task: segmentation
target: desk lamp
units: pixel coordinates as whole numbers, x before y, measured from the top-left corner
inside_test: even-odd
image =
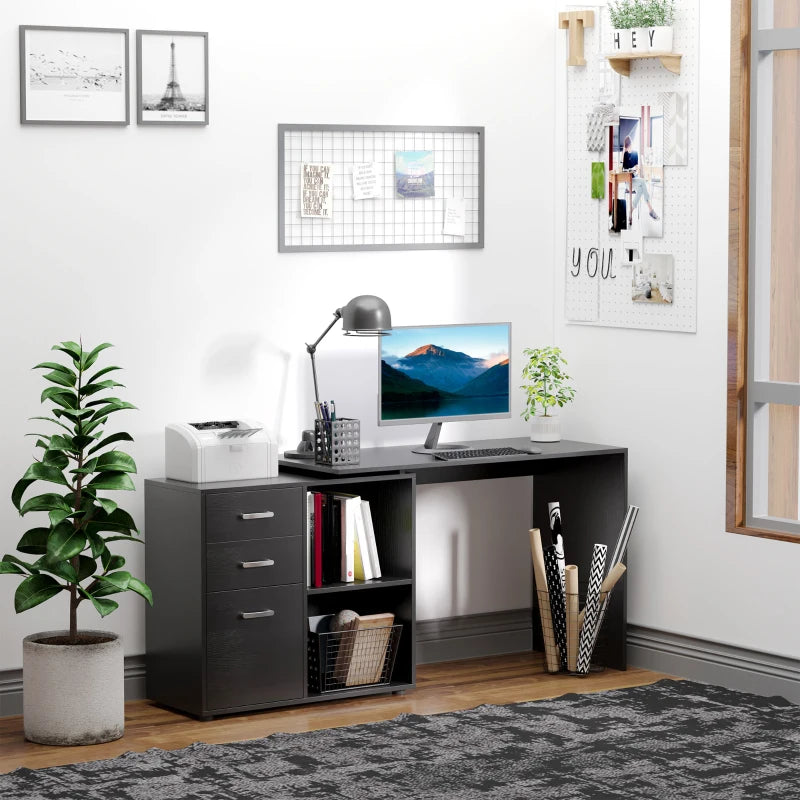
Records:
[[[385,301],[375,295],[361,295],[351,299],[345,306],[336,309],[333,313],[334,317],[313,344],[306,344],[306,349],[311,361],[316,404],[320,401],[315,359],[316,347],[341,318],[345,336],[382,336],[391,334],[391,312]],[[313,432],[305,431],[296,451],[287,451],[284,455],[295,458],[310,458],[314,457],[313,444]]]

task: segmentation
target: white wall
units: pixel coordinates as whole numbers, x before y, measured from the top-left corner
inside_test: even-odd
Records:
[[[4,157],[0,213],[3,371],[0,486],[7,494],[32,457],[28,417],[37,413],[42,380],[30,370],[56,341],[81,337],[88,344],[111,340],[113,362],[124,366],[125,396],[140,409],[113,421],[134,433],[138,494],[124,498],[137,519],[143,521],[142,477],[163,475],[162,433],[165,422],[242,415],[264,420],[290,449],[310,422],[311,381],[303,343],[318,336],[335,308],[357,293],[376,293],[389,301],[396,324],[511,320],[514,325],[514,355],[552,337],[553,211],[548,192],[530,191],[518,173],[517,157],[549,153],[553,145],[551,72],[555,37],[552,4],[507,0],[495,4],[409,0],[400,7],[370,2],[245,3],[76,0],[6,0],[0,7],[0,140]],[[484,250],[278,255],[276,236],[276,129],[278,122],[486,125],[486,246]],[[19,126],[17,28],[19,24],[125,27],[151,29],[209,31],[211,125],[206,129]],[[419,617],[423,618],[521,607],[530,603],[527,539],[530,492],[516,481],[420,489],[418,507]],[[375,342],[331,335],[318,350],[320,382],[342,413],[362,418],[365,444],[421,441],[423,426],[378,430],[375,421]],[[16,617],[13,613],[14,578],[0,578],[0,669],[20,667],[22,636],[67,624],[66,601],[62,597]],[[100,624],[93,610],[81,607],[81,625],[113,628],[124,635],[128,655],[144,652],[144,612],[139,597],[123,596],[120,609]],[[524,434],[521,392],[517,392],[512,420],[451,427],[450,438]],[[0,503],[0,553],[11,551],[27,525],[7,501]],[[554,185],[554,164],[544,157],[535,172],[539,187]],[[142,574],[143,550],[127,549],[132,572]],[[485,581],[486,564],[507,570],[507,580]]]
[[[586,327],[566,324],[563,314],[563,277],[558,277],[557,338],[567,354],[580,391],[571,413],[571,437],[593,441],[608,441],[629,447],[629,501],[642,507],[630,545],[628,618],[631,623],[792,657],[800,657],[800,628],[785,621],[794,617],[794,589],[800,564],[800,548],[793,544],[725,533],[725,473],[729,92],[729,2],[700,3],[700,137],[697,164],[699,223],[697,335]],[[563,226],[556,235],[556,247],[563,248]]]

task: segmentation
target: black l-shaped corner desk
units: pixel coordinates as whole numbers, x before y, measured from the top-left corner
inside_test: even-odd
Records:
[[[311,460],[281,459],[277,478],[198,484],[162,479],[145,481],[146,575],[157,602],[147,610],[147,694],[150,699],[206,719],[225,714],[360,695],[396,692],[416,686],[415,552],[416,485],[531,476],[533,485],[532,526],[549,531],[548,502],[559,500],[564,518],[566,559],[587,575],[594,543],[603,543],[613,550],[627,507],[627,449],[573,441],[539,444],[543,453],[448,462],[412,452],[410,445],[361,449],[358,465],[324,466]],[[390,683],[322,692],[316,690],[309,668],[307,621],[310,616],[335,613],[345,608],[368,614],[391,611],[403,627]],[[309,490],[357,494],[370,502],[383,575],[381,579],[307,587],[306,494]],[[604,621],[605,665],[626,669],[626,596],[624,579],[615,589]],[[529,447],[527,438],[470,442],[472,448]],[[536,598],[532,603],[533,647],[544,649]],[[246,563],[266,569],[241,569]]]

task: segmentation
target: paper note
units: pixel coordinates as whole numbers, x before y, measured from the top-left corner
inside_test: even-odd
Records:
[[[464,198],[447,198],[444,213],[444,220],[442,233],[457,236],[465,236],[466,230],[466,204]]]
[[[380,197],[380,186],[378,173],[374,162],[355,164],[352,169],[353,191],[353,200],[360,200]]]
[[[332,218],[332,172],[333,168],[331,164],[321,164],[303,163],[301,167],[301,217]]]

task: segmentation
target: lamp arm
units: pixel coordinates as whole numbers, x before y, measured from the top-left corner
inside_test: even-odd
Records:
[[[313,344],[306,344],[306,349],[310,357],[311,361],[315,395],[316,402],[319,403],[318,382],[315,361],[315,354],[317,346],[333,327],[342,317],[341,309],[334,310],[334,318]]]

